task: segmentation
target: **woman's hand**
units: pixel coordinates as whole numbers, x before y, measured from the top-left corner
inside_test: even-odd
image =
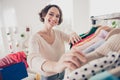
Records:
[[[73,70],[80,67],[82,64],[83,62],[84,64],[87,60],[83,54],[75,50],[71,51],[63,55],[60,59],[56,64],[55,68],[58,73],[63,71],[66,69],[64,68],[68,68],[72,70]]]
[[[71,33],[70,36],[69,43],[72,43],[73,44],[81,40],[81,37],[74,32],[75,33]]]

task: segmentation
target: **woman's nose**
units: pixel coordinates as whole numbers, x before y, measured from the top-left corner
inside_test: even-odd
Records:
[[[53,20],[57,20],[56,16],[53,16],[52,18]]]

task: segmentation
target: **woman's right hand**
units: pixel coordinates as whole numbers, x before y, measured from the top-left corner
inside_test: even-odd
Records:
[[[59,73],[65,70],[65,68],[69,68],[69,69],[73,70],[80,67],[82,64],[83,63],[87,62],[87,60],[85,56],[80,52],[77,51],[77,50],[74,50],[70,51],[64,54],[59,60],[56,64],[55,67],[56,72]]]

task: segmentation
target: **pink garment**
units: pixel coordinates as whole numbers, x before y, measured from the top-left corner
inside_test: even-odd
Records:
[[[1,59],[0,60],[0,68],[3,68],[16,63],[23,62],[24,62],[24,63],[27,69],[28,67],[28,65],[26,60],[26,56],[24,52],[22,50],[21,52],[13,53],[9,54],[3,58]]]
[[[80,46],[74,47],[78,49],[76,50],[82,51],[90,46],[95,43],[99,41],[100,40],[105,39],[106,35],[107,37],[108,32],[104,30],[101,30],[99,34],[94,38],[91,40]]]
[[[75,46],[79,44],[79,43],[83,42],[88,39],[92,38],[94,35],[94,33],[90,35],[83,39],[81,39],[81,40],[74,44],[72,45]]]

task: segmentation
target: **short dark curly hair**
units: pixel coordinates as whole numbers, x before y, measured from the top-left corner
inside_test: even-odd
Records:
[[[59,10],[60,16],[58,25],[62,23],[63,19],[62,15],[62,11],[59,6],[55,5],[48,4],[50,5],[45,6],[41,11],[39,14],[40,18],[40,21],[43,22],[44,22],[44,18],[48,12],[48,11],[51,7],[55,7]]]

